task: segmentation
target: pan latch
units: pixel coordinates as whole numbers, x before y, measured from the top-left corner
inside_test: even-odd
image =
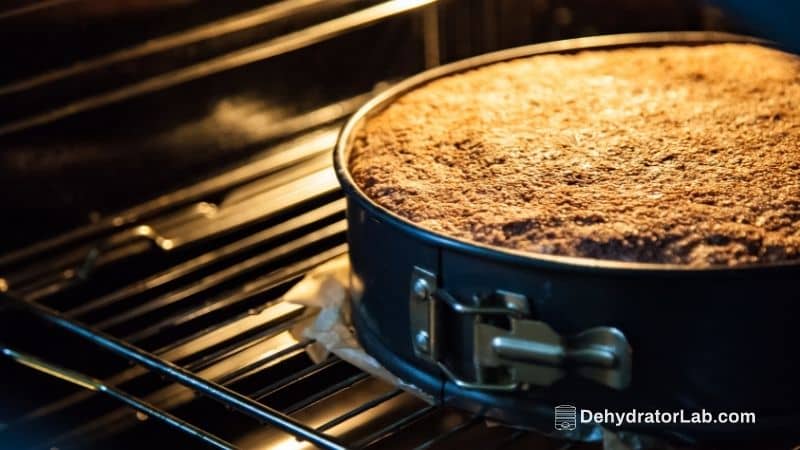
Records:
[[[629,385],[631,377],[631,349],[623,333],[614,327],[594,327],[572,336],[561,336],[546,323],[532,319],[527,298],[519,294],[499,290],[488,296],[472,298],[473,304],[462,303],[445,290],[437,287],[435,274],[415,266],[411,279],[410,299],[411,339],[416,356],[435,364],[459,387],[470,389],[510,391],[527,389],[532,386],[549,386],[569,373],[573,373],[603,385],[616,389],[624,389]],[[442,336],[445,316],[449,330],[464,329],[453,325],[452,321],[469,320],[473,322],[471,335],[464,343],[473,347],[462,354],[471,354],[476,376],[472,381],[465,380],[443,362],[443,357],[449,349],[444,348]]]

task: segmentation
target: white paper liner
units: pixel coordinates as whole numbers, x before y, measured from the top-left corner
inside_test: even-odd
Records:
[[[294,337],[312,339],[316,342],[306,348],[310,357],[316,362],[323,361],[331,353],[364,371],[431,403],[436,403],[434,398],[409,383],[404,382],[384,368],[379,362],[365,352],[357,340],[350,324],[349,297],[349,260],[347,255],[342,255],[319,266],[308,273],[303,280],[290,289],[283,297],[285,301],[319,309],[319,313],[310,323],[306,322],[293,331]]]

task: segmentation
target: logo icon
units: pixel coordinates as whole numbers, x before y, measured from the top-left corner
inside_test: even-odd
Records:
[[[554,426],[556,430],[567,431],[575,430],[577,425],[577,411],[574,405],[559,405],[554,408]]]

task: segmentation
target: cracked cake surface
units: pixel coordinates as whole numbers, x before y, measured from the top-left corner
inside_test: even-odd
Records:
[[[699,266],[756,264],[800,259],[800,58],[753,44],[719,44],[698,46],[645,47],[530,57],[494,64],[435,80],[405,94],[365,121],[356,132],[349,155],[349,168],[356,183],[375,202],[424,228],[450,236],[521,251],[614,260]]]

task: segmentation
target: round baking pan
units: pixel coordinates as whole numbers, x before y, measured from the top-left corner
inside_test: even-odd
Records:
[[[362,107],[343,128],[334,156],[336,171],[347,198],[354,325],[363,347],[394,374],[443,401],[508,423],[553,429],[555,405],[570,405],[594,411],[677,411],[756,412],[756,424],[625,424],[621,428],[690,443],[769,437],[788,441],[800,437],[800,384],[798,380],[800,336],[795,318],[800,317],[800,265],[791,263],[701,268],[676,265],[636,263],[525,253],[454,238],[427,230],[376,204],[359,189],[348,170],[349,148],[361,124],[400,96],[435,79],[496,62],[535,55],[637,46],[698,45],[728,42],[770,44],[745,36],[700,32],[673,32],[602,36],[538,44],[479,56],[424,72],[389,89]]]

